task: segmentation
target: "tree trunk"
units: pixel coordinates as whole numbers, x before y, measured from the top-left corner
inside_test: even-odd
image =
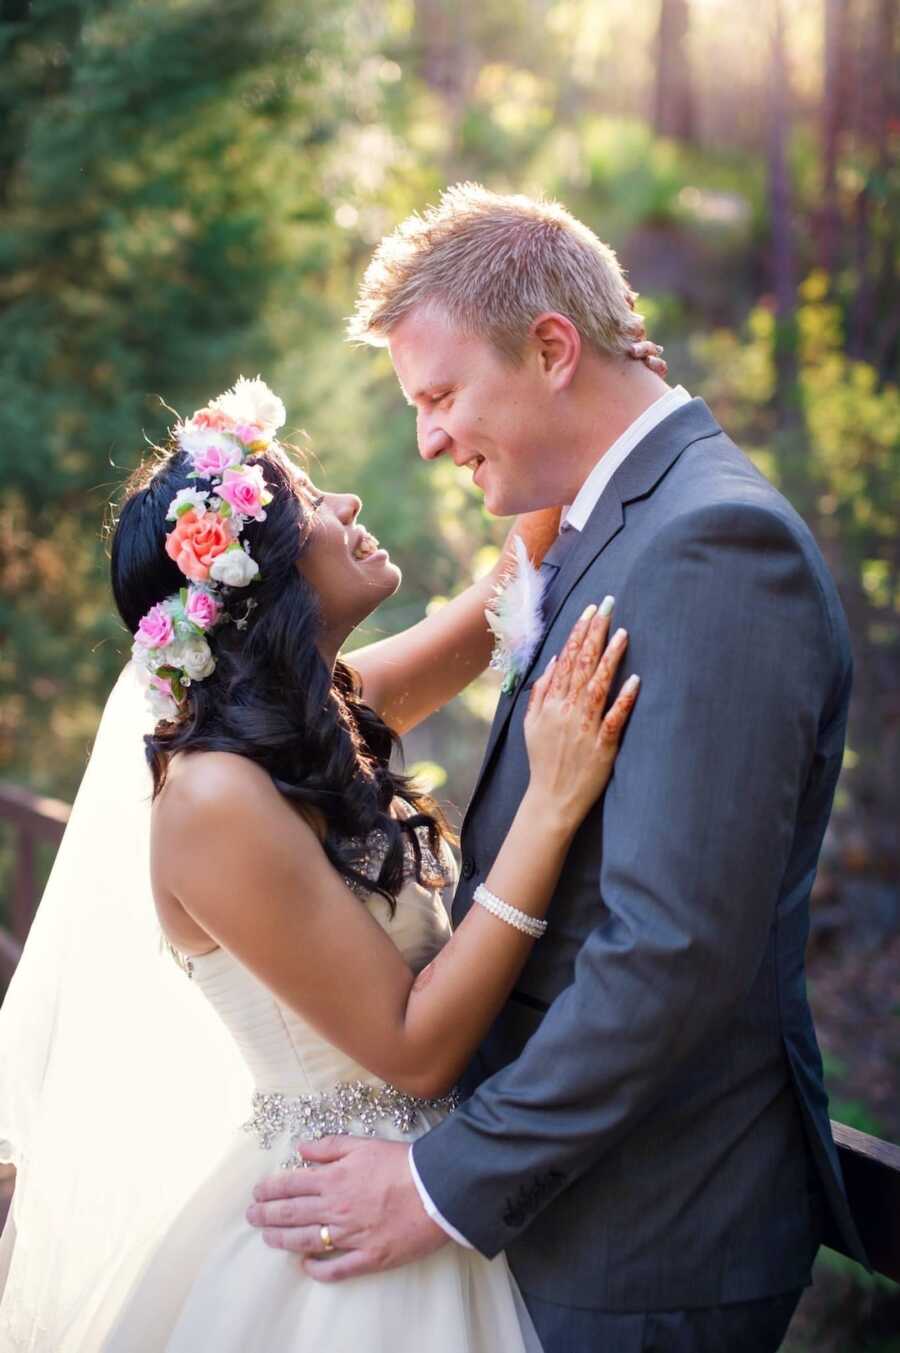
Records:
[[[797,296],[792,221],[792,196],[787,154],[790,119],[789,73],[786,52],[782,0],[769,0],[770,37],[769,84],[768,184],[771,227],[771,270],[775,317],[773,352],[775,371],[774,401],[776,418],[775,442],[786,494],[802,514],[812,509],[814,496],[809,480],[798,365],[796,312]]]
[[[789,79],[785,46],[782,0],[770,0],[771,24],[771,48],[769,68],[769,108],[768,179],[771,225],[771,262],[776,324],[776,359],[778,363],[778,400],[780,414],[788,415],[796,380],[796,345],[794,339],[796,300],[796,284],[792,228],[792,199],[786,148],[789,131]]]
[[[854,205],[854,257],[857,287],[851,310],[847,348],[854,357],[877,362],[883,373],[896,344],[896,306],[891,304],[898,246],[897,212],[889,196],[891,176],[890,125],[900,117],[897,77],[897,0],[872,0],[865,15],[859,59],[860,96],[856,120],[857,156],[868,169]]]
[[[840,139],[846,117],[846,68],[847,0],[824,0],[825,53],[822,121],[823,195],[819,248],[821,266],[831,276],[837,265],[840,248],[841,220],[837,186],[837,170]]]
[[[473,45],[465,6],[454,7],[445,0],[415,0],[415,39],[418,52],[420,74],[430,89],[440,96],[451,116],[457,121],[464,113],[478,64]]]
[[[654,112],[654,126],[658,134],[689,142],[694,137],[694,110],[686,39],[689,27],[689,11],[688,0],[661,0],[659,25],[657,39],[657,71]]]
[[[448,182],[467,176],[461,142],[464,117],[480,70],[481,59],[473,33],[473,13],[468,5],[453,6],[446,0],[414,0],[414,47],[418,60],[418,71],[425,83],[441,102],[441,119],[449,132],[443,166],[444,175]]]

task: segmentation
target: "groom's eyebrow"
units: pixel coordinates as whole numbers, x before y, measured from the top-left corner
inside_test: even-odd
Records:
[[[417,401],[433,392],[434,390],[443,388],[450,383],[445,381],[433,380],[428,382],[411,396],[406,391],[401,385],[401,389],[405,400],[410,407],[415,407]]]

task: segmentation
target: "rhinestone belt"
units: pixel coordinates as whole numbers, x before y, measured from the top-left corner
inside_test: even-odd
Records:
[[[287,1131],[294,1140],[313,1140],[329,1135],[350,1135],[354,1129],[375,1136],[379,1122],[390,1122],[399,1132],[408,1133],[415,1127],[422,1109],[452,1112],[459,1104],[459,1094],[454,1090],[439,1098],[420,1098],[407,1094],[388,1084],[374,1085],[359,1081],[337,1083],[331,1091],[301,1096],[286,1096],[280,1093],[255,1092],[252,1099],[253,1117],[242,1126],[244,1131],[255,1134],[261,1149],[270,1149],[277,1136]],[[298,1161],[295,1154],[281,1164],[281,1168],[296,1168]]]

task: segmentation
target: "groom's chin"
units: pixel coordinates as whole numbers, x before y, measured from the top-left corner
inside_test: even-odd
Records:
[[[518,487],[514,485],[497,487],[491,484],[486,487],[483,496],[484,506],[490,515],[498,517],[512,517],[530,511],[545,504],[536,503]]]
[[[503,486],[498,486],[491,482],[486,485],[483,490],[483,501],[486,509],[492,516],[503,517],[512,515],[518,510],[513,506],[509,506],[516,496],[514,492],[510,492]]]

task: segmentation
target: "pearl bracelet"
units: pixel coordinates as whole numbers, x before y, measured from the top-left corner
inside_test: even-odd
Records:
[[[534,917],[504,901],[482,883],[474,890],[473,899],[496,917],[533,938],[541,938],[547,930],[548,922]]]

